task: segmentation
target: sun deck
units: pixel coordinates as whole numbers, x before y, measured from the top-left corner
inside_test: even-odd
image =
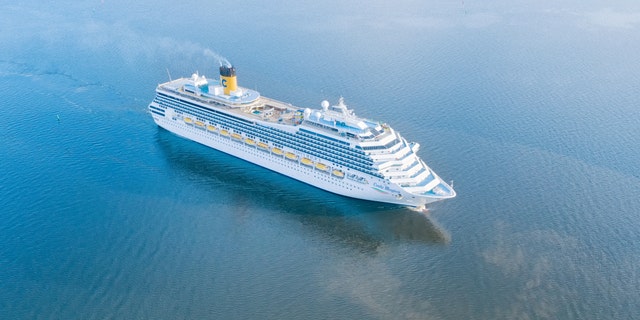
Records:
[[[239,88],[238,94],[232,95],[227,95],[221,94],[222,91],[218,81],[212,81],[213,83],[206,84],[207,88],[203,90],[195,85],[193,80],[188,78],[181,78],[159,85],[158,89],[172,93],[204,104],[212,109],[223,109],[230,113],[240,115],[244,118],[254,119],[276,123],[292,125],[297,125],[301,123],[302,119],[302,113],[301,109],[288,103],[261,96],[257,91],[245,88]]]

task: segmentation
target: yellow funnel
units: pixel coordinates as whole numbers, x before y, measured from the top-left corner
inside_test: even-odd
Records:
[[[236,77],[235,68],[231,66],[220,66],[220,82],[224,89],[224,95],[230,95],[232,92],[237,90],[237,81]]]

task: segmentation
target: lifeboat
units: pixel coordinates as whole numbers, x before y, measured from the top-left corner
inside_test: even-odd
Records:
[[[287,152],[285,155],[286,158],[290,160],[297,160],[298,156],[291,152]]]
[[[188,124],[192,124],[193,122],[193,120],[191,118],[187,117],[185,119],[184,117],[184,122]]]
[[[327,170],[327,166],[325,164],[318,162],[317,164],[316,162],[315,168],[322,171],[326,171]]]
[[[344,178],[344,172],[343,172],[340,170],[336,169],[332,171],[332,174],[337,177],[342,178]]]
[[[257,145],[260,148],[266,150],[268,150],[268,145],[266,143],[262,142],[258,142]]]
[[[275,147],[271,149],[272,152],[277,155],[281,155],[283,154],[283,150],[279,148]]]
[[[211,125],[208,125],[207,128],[207,130],[213,132],[217,130],[215,126]]]
[[[204,127],[204,123],[200,121],[195,121],[195,125],[199,127]]]
[[[228,131],[223,129],[223,130],[220,131],[220,133],[224,136],[229,136],[229,132]]]
[[[255,145],[255,141],[253,139],[247,138],[243,141],[247,144],[250,145]]]
[[[233,133],[232,132],[231,137],[237,140],[241,140],[242,138],[243,137],[239,134],[237,133]]]
[[[309,166],[313,166],[313,161],[311,159],[304,157],[306,158],[302,158],[301,162],[305,165]]]

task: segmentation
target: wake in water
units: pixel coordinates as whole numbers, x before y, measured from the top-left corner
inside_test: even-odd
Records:
[[[438,223],[434,216],[430,214],[430,210],[425,206],[420,206],[418,207],[406,207],[411,211],[415,212],[420,218],[424,219],[422,224],[428,231],[430,233],[437,238],[441,240],[441,243],[449,244],[451,240],[451,236],[449,232]]]

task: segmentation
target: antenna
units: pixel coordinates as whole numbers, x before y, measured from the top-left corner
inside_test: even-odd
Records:
[[[169,71],[167,67],[166,70],[170,81],[172,81],[172,79]]]

